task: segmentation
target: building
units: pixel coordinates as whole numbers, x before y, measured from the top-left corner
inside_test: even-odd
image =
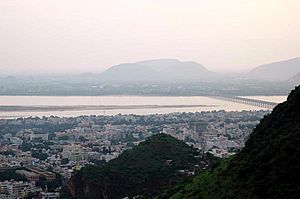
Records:
[[[49,137],[48,133],[40,133],[34,132],[36,133],[32,132],[30,136],[30,140],[32,141],[42,139],[40,140],[47,141],[48,139],[48,135]]]
[[[33,172],[28,171],[24,170],[16,170],[16,173],[21,175],[25,177],[27,180],[36,182],[37,181],[39,180],[39,175]]]
[[[45,171],[35,168],[30,168],[30,171],[35,173],[39,175],[40,177],[44,177],[47,181],[51,181],[56,179],[56,175],[55,174],[51,172]]]
[[[190,122],[189,125],[190,129],[195,132],[200,133],[205,132],[207,129],[208,123],[204,122]]]
[[[81,146],[82,145],[65,145],[63,148],[62,157],[65,158],[66,158],[72,161],[87,160],[89,158],[89,154],[88,153],[92,151],[90,148],[86,148]]]
[[[40,192],[40,198],[43,199],[59,199],[60,196],[59,193],[55,192]]]
[[[12,144],[21,145],[23,142],[23,140],[17,137],[12,137],[11,136],[10,141]]]
[[[28,182],[18,181],[10,180],[12,181],[8,181],[0,182],[0,198],[3,199],[17,199],[26,197],[29,193],[32,193],[36,191],[36,187],[35,187],[34,183]]]

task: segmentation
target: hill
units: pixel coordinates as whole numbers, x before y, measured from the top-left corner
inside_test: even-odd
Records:
[[[294,84],[299,85],[300,83],[300,72],[297,73],[297,74],[290,79],[289,78],[288,83],[290,83],[294,85]]]
[[[244,198],[255,199],[260,199],[299,198],[300,194],[300,178],[299,176],[300,170],[300,86],[299,85],[288,97],[287,101],[275,107],[271,114],[263,118],[250,136],[243,150],[235,156],[223,162],[211,172],[198,175],[187,183],[182,184],[175,189],[164,192],[157,198],[190,199],[196,198],[211,199],[221,199],[225,198],[236,199]]]
[[[272,63],[259,66],[250,71],[247,75],[250,78],[260,79],[264,80],[279,81],[283,81],[287,80],[291,78],[299,72],[300,72],[300,57],[296,58],[283,61],[277,62]]]
[[[203,66],[195,62],[182,62],[178,60],[174,59],[158,59],[156,60],[149,60],[133,63],[129,63],[121,64],[113,66],[102,73],[99,77],[103,80],[122,81],[180,81],[184,80],[195,81],[200,81],[204,78],[207,79],[209,75],[212,75],[213,73],[209,71]]]
[[[210,156],[202,154],[202,158],[196,157],[199,155],[197,151],[183,142],[176,139],[168,135],[162,134],[157,134],[130,150],[128,150],[123,153],[117,158],[112,160],[102,167],[98,167],[90,166],[83,169],[73,177],[71,179],[68,184],[68,189],[71,197],[76,198],[122,198],[126,196],[132,197],[138,195],[145,195],[150,196],[156,193],[162,188],[172,187],[186,178],[188,173],[180,173],[179,170],[196,171],[208,164],[207,158],[215,159]],[[197,163],[199,166],[195,166]]]

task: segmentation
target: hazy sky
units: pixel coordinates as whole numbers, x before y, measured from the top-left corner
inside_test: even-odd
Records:
[[[0,0],[0,73],[12,74],[16,72],[22,73],[99,72],[112,65],[125,62],[133,62],[146,59],[163,58],[176,58],[182,60],[194,60],[204,65],[209,69],[215,71],[246,71],[257,65],[300,56],[300,0],[294,0]]]

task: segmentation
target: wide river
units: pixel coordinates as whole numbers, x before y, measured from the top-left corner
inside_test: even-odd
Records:
[[[186,96],[182,97],[172,96],[0,96],[0,119],[24,117],[36,116],[40,117],[45,116],[73,117],[83,115],[115,115],[120,113],[123,114],[159,114],[175,112],[189,112],[221,110],[230,111],[253,110],[261,110],[265,108],[230,102],[228,101],[201,96]],[[255,99],[279,103],[286,100],[286,96],[243,96],[247,98]]]

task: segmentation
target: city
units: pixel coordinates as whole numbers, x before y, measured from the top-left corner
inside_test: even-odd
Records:
[[[89,116],[83,116],[71,118],[48,117],[38,118],[24,118],[5,120],[0,120],[0,155],[1,197],[12,198],[25,197],[29,195],[39,196],[43,198],[59,198],[59,192],[63,184],[67,183],[73,174],[86,165],[101,165],[119,156],[122,152],[135,146],[155,134],[161,133],[168,134],[198,149],[212,154],[217,157],[224,158],[234,154],[242,148],[249,134],[263,116],[269,113],[269,111],[247,111],[235,112],[213,111],[211,112],[180,113],[145,115]],[[24,180],[23,184],[20,179]]]

